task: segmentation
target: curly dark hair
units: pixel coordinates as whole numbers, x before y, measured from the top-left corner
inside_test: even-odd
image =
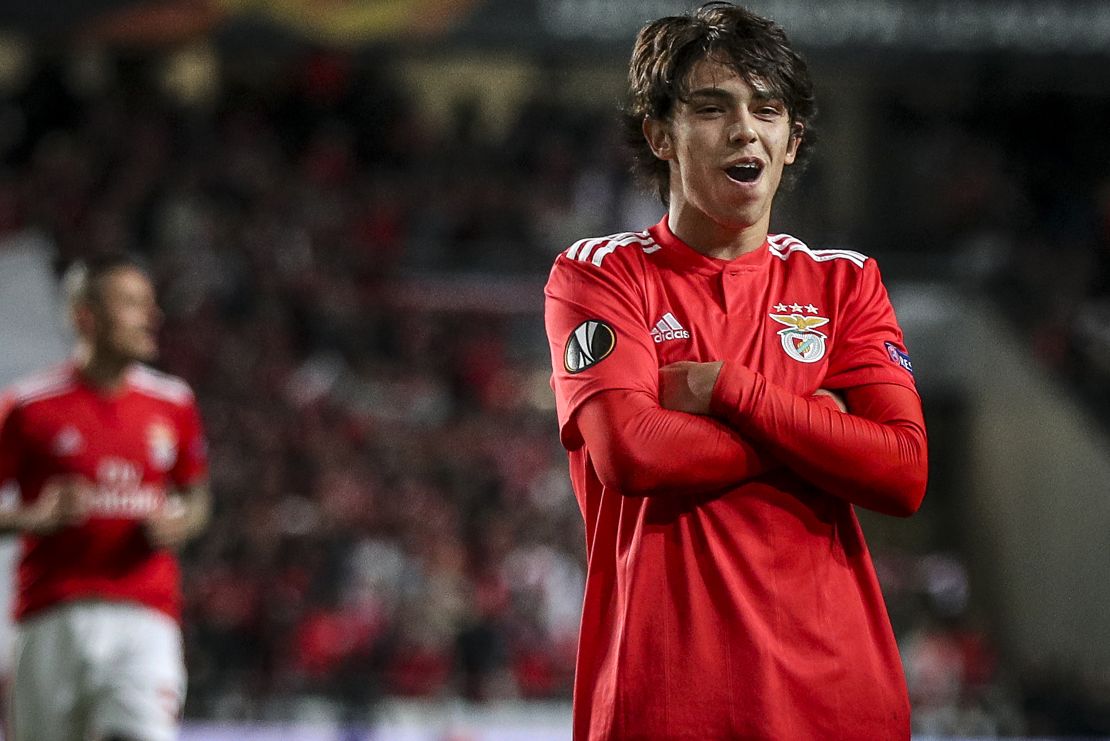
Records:
[[[792,48],[783,29],[774,22],[728,2],[709,2],[689,14],[659,18],[644,26],[637,36],[630,61],[628,98],[622,113],[626,140],[632,152],[634,172],[667,203],[669,198],[669,165],[655,156],[645,139],[642,128],[644,119],[669,120],[676,102],[685,99],[690,72],[697,62],[709,58],[729,66],[751,84],[757,82],[784,102],[792,124],[803,123],[797,158],[787,183],[800,173],[816,139],[812,121],[816,114],[816,104],[805,60]]]

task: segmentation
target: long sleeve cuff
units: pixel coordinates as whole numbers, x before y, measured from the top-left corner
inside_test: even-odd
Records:
[[[733,422],[738,418],[749,415],[754,407],[757,399],[765,389],[766,379],[760,374],[738,363],[724,361],[721,367],[711,395],[710,404],[710,412],[713,416]]]

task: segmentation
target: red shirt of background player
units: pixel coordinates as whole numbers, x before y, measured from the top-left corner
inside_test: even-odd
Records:
[[[140,365],[132,366],[119,389],[108,393],[90,386],[69,363],[15,385],[9,392],[6,413],[0,414],[0,480],[16,480],[25,506],[35,503],[45,482],[60,476],[75,476],[92,483],[87,520],[47,535],[24,534],[18,577],[15,617],[20,621],[47,607],[72,600],[91,599],[141,603],[177,619],[180,615],[180,592],[177,562],[171,551],[150,546],[143,529],[143,520],[163,506],[167,490],[184,490],[203,480],[207,472],[205,442],[192,392],[184,382]]]

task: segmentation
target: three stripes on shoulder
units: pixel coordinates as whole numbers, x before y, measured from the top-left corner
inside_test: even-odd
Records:
[[[622,232],[602,237],[582,239],[576,242],[564,252],[565,258],[585,263],[588,262],[600,268],[605,258],[621,247],[636,245],[640,247],[645,254],[651,254],[660,250],[661,246],[655,242],[647,231],[640,232]],[[842,249],[832,249],[814,250],[799,240],[787,234],[768,235],[769,250],[772,255],[785,261],[794,253],[803,254],[817,262],[823,262],[840,259],[848,260],[861,269],[869,258],[863,254],[852,250]]]
[[[635,245],[640,246],[646,254],[650,254],[662,248],[653,241],[647,231],[634,233],[628,232],[618,233],[603,237],[582,239],[572,245],[564,254],[568,259],[583,262],[592,262],[596,267],[601,267],[603,260],[620,247]]]
[[[824,262],[839,259],[848,260],[861,269],[869,258],[865,255],[855,251],[844,249],[830,249],[814,250],[798,239],[787,234],[774,234],[768,236],[769,248],[771,254],[785,261],[792,253],[800,253],[817,262]]]

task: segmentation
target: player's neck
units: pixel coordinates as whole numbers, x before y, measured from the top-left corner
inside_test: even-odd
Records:
[[[83,379],[91,386],[104,393],[113,393],[119,390],[123,386],[127,372],[133,361],[127,358],[82,344],[78,346],[74,356],[74,364]]]
[[[686,202],[673,200],[668,212],[668,225],[672,233],[697,252],[715,259],[731,260],[759,249],[767,240],[770,213],[766,214],[755,223],[747,226],[740,227],[728,226],[721,224]]]

